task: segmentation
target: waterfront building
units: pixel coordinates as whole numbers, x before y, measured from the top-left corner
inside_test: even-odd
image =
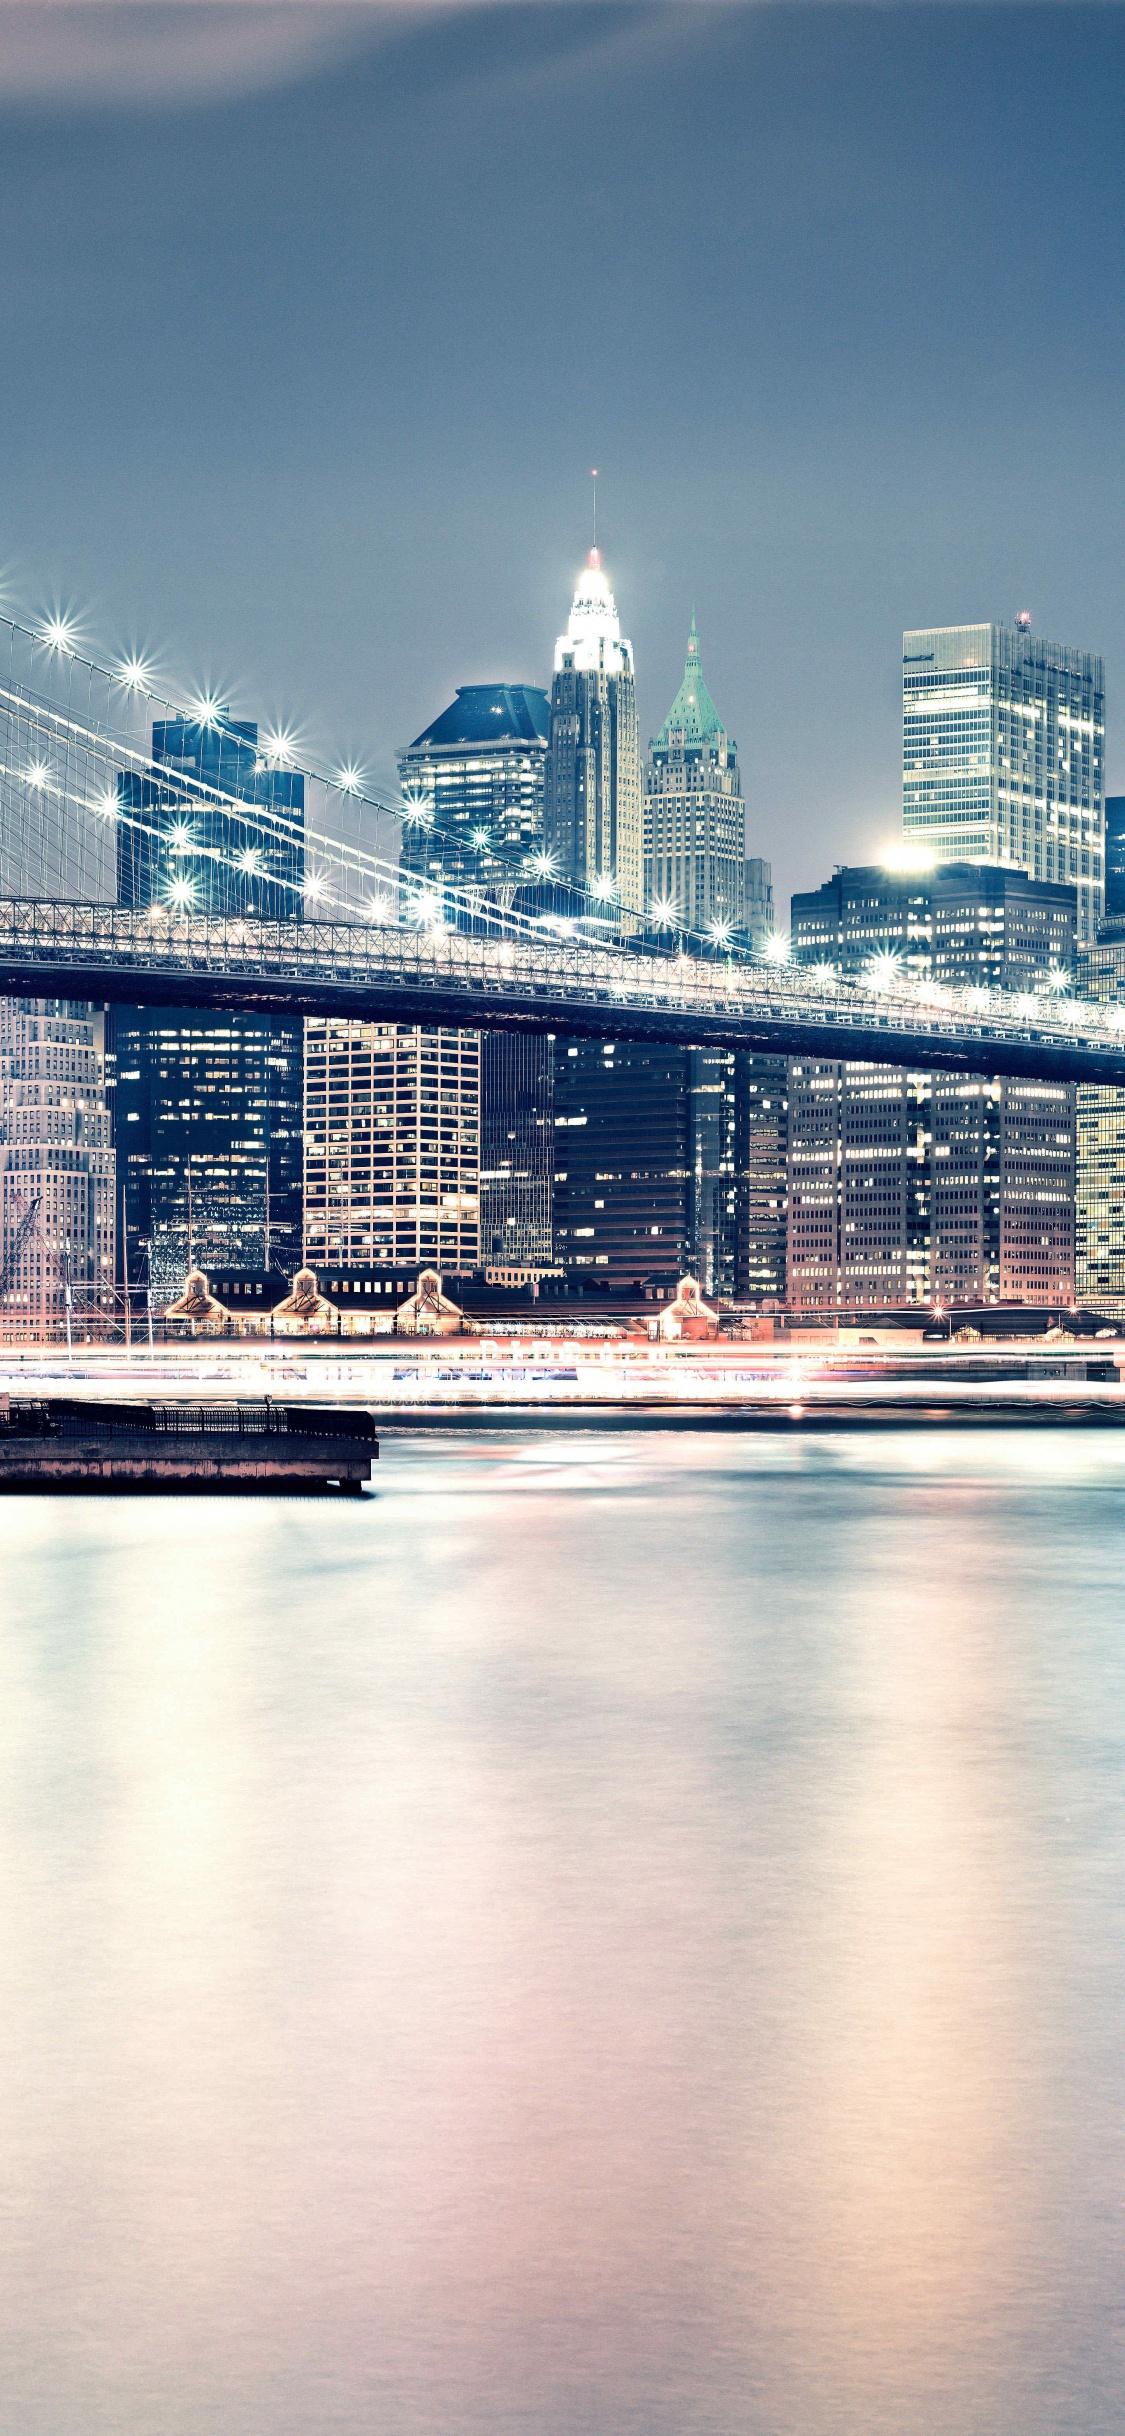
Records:
[[[1108,1320],[1125,1321],[1125,1091],[1082,1084],[1077,1088],[1076,1293],[1079,1303],[1101,1312]],[[1107,917],[1093,946],[1080,952],[1078,968],[1079,993],[1103,1003],[1125,1003],[1125,907],[1116,918]]]
[[[92,1318],[110,1319],[114,1306],[116,1244],[114,1155],[106,1100],[103,1020],[100,1010],[60,1001],[0,999],[0,1271],[5,1281],[0,1298],[0,1331],[37,1338],[63,1333],[69,1293],[74,1325],[86,1327]]]
[[[398,756],[404,811],[401,869],[404,875],[435,888],[481,886],[491,894],[529,869],[543,842],[544,784],[550,709],[546,693],[538,687],[497,683],[458,687],[455,700]]]
[[[307,1019],[305,1034],[304,1258],[317,1271],[339,1267],[392,1269],[428,1265],[449,1273],[477,1268],[480,1255],[479,1196],[480,1043],[478,1034],[319,1017]]]
[[[1074,1089],[1065,1085],[914,1072],[860,1062],[791,1060],[789,1091],[788,1295],[798,1308],[873,1307],[913,1302],[1070,1301],[1074,1291]],[[948,864],[923,874],[865,866],[840,869],[821,890],[796,895],[792,905],[792,952],[797,963],[890,981],[899,976],[1018,991],[1071,975],[1076,895],[1069,885],[1037,881],[1014,869]]]
[[[594,547],[576,589],[567,629],[557,641],[551,694],[545,806],[544,841],[560,879],[602,897],[608,909],[616,903],[626,925],[642,911],[644,899],[644,828],[642,778],[632,645],[622,637],[616,606],[598,551]]]
[[[1011,629],[993,623],[907,632],[903,636],[903,823],[906,840],[936,860],[1020,867],[1035,879],[1075,887],[1078,945],[1092,944],[1104,906],[1105,710],[1103,661],[1098,655],[1035,638],[1025,616]]]
[[[726,734],[703,676],[698,631],[692,615],[683,680],[659,733],[650,743],[644,802],[645,904],[647,913],[676,927],[705,932],[716,926],[736,932],[743,926],[746,871],[746,826],[735,741]]]
[[[296,1260],[301,1242],[303,1023],[249,1012],[212,1014],[189,1008],[117,1008],[110,1011],[108,1040],[114,1124],[129,1236],[138,1270],[159,1310],[179,1293],[189,1268],[268,1270],[273,1259]],[[304,780],[300,773],[269,759],[254,722],[233,720],[218,710],[206,720],[174,719],[153,723],[151,772],[122,774],[118,781],[117,868],[119,903],[141,910],[164,905],[224,917],[290,918],[300,910],[304,877]]]

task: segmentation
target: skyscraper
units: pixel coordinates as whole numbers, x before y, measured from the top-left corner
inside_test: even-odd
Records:
[[[8,1272],[0,1300],[0,1328],[5,1334],[58,1335],[65,1326],[68,1292],[76,1325],[113,1315],[115,1282],[116,1200],[100,1010],[60,1002],[0,999],[0,1273]]]
[[[555,1255],[559,1265],[613,1288],[656,1286],[669,1293],[686,1270],[698,1276],[706,1292],[733,1293],[736,1212],[734,1054],[719,1050],[682,1049],[666,1044],[589,1042],[556,1046],[555,1099]]]
[[[475,1270],[479,1260],[479,1036],[471,1031],[431,1029],[310,1016],[305,1029],[305,1258],[317,1269],[331,1262],[354,1267],[435,1266],[440,1271]]]
[[[539,687],[499,684],[458,687],[455,700],[398,757],[405,813],[401,862],[403,872],[438,885],[482,885],[490,891],[516,879],[543,844],[544,776],[549,724],[549,699]]]
[[[658,735],[652,740],[645,778],[644,826],[645,906],[675,926],[704,932],[716,925],[736,930],[743,926],[746,865],[746,826],[735,742],[727,736],[703,677],[696,620],[692,615],[683,680]]]
[[[861,1307],[910,1302],[1069,1301],[1074,1291],[1074,1092],[1068,1085],[920,1072],[855,1062],[799,1059],[790,1065],[788,1295],[798,1307]],[[1006,868],[946,864],[928,873],[907,874],[872,865],[841,869],[822,889],[793,897],[792,946],[796,960],[847,975],[873,968],[877,978],[900,972],[960,985],[1023,990],[1073,966],[1074,890]]]
[[[187,1265],[254,1271],[301,1256],[303,1024],[252,1013],[212,1014],[189,1008],[116,1009],[109,1018],[115,1134],[131,1244],[148,1265],[148,1278],[157,1308],[180,1291]],[[257,726],[217,712],[206,721],[178,718],[153,724],[152,771],[119,778],[118,889],[120,903],[140,909],[164,905],[235,918],[247,912],[278,920],[299,911],[304,870],[302,774],[271,762],[260,748]]]
[[[1036,879],[1072,885],[1077,893],[1079,946],[1092,943],[1104,905],[1104,818],[1105,746],[1104,664],[1100,656],[1033,638],[1029,620],[1021,618],[1014,629],[989,624],[905,632],[903,639],[903,822],[906,838],[940,862],[967,861],[1020,867]]]
[[[554,856],[559,877],[621,906],[624,919],[641,915],[644,893],[644,846],[642,780],[632,647],[622,636],[615,601],[595,546],[576,589],[567,630],[557,641],[551,698],[544,833],[546,849]]]

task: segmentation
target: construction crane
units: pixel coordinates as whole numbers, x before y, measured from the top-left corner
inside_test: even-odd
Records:
[[[37,1194],[25,1208],[11,1240],[7,1254],[0,1269],[0,1301],[5,1296],[14,1281],[23,1245],[35,1225],[42,1196]]]

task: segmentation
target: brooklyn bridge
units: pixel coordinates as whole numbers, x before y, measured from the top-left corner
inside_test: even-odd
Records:
[[[45,997],[325,1014],[400,1023],[665,1042],[1028,1078],[1125,1085],[1125,1008],[1078,1000],[1059,987],[1016,993],[944,987],[906,975],[891,957],[859,979],[788,962],[782,944],[763,954],[721,930],[703,936],[561,884],[546,853],[518,866],[497,853],[485,884],[450,886],[433,874],[441,853],[401,853],[400,837],[427,836],[427,807],[379,794],[353,769],[315,771],[284,736],[259,737],[212,701],[169,705],[137,662],[107,669],[83,656],[61,621],[40,630],[0,620],[0,992]],[[175,765],[175,734],[202,723],[215,733],[214,779]]]

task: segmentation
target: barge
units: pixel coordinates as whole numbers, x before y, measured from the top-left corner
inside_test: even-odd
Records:
[[[0,1395],[0,1487],[14,1490],[88,1488],[115,1490],[321,1492],[358,1495],[370,1482],[379,1447],[374,1416],[363,1409],[245,1399],[223,1403],[114,1401],[70,1397],[22,1398]]]

